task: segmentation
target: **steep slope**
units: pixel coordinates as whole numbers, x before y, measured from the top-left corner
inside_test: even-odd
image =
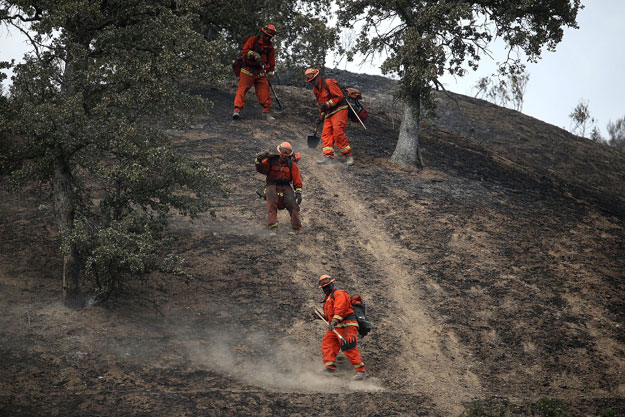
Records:
[[[507,404],[518,413],[531,414],[531,404],[543,396],[559,397],[578,415],[597,415],[605,406],[625,412],[625,336],[625,283],[625,226],[622,203],[595,191],[597,181],[576,180],[574,194],[550,159],[513,157],[515,149],[530,154],[544,146],[509,120],[507,126],[523,139],[500,133],[506,145],[482,140],[477,122],[473,139],[430,123],[424,124],[422,142],[427,169],[418,173],[403,172],[388,161],[396,140],[395,113],[371,104],[368,131],[351,124],[347,132],[355,150],[356,166],[316,167],[320,150],[305,149],[305,137],[313,131],[314,111],[312,93],[292,87],[276,88],[286,109],[274,123],[263,122],[251,92],[241,122],[229,120],[233,91],[205,91],[215,104],[212,114],[199,118],[193,129],[171,132],[180,148],[207,161],[229,177],[230,196],[216,201],[216,218],[175,219],[178,247],[195,278],[186,285],[161,276],[108,306],[73,313],[59,306],[58,267],[48,208],[36,205],[36,191],[17,198],[3,194],[1,206],[0,304],[4,310],[0,330],[0,414],[17,415],[384,415],[457,415],[475,398]],[[359,342],[371,379],[365,383],[351,383],[349,362],[340,359],[338,378],[323,376],[319,345],[324,329],[307,318],[322,296],[315,283],[321,273],[335,274],[339,287],[364,296],[375,329]],[[304,182],[303,229],[296,237],[288,234],[286,213],[280,212],[281,229],[276,237],[265,230],[265,206],[253,193],[264,179],[253,168],[253,155],[288,139],[303,156],[301,166]],[[598,171],[611,162],[600,159],[591,144],[586,158]],[[561,144],[565,155],[581,152],[575,140]],[[612,168],[616,179],[623,175],[623,164]],[[452,120],[471,117],[465,113],[450,115]],[[533,120],[518,115],[528,127]],[[145,300],[155,300],[159,310]]]
[[[625,165],[625,154],[604,144],[600,145],[590,140],[573,135],[562,129],[515,111],[497,106],[482,100],[456,94],[438,94],[438,118],[435,123],[486,145],[497,154],[505,157],[521,167],[526,173],[547,177],[563,194],[568,194],[579,200],[588,201],[601,209],[621,217],[625,216],[625,173],[619,168]]]

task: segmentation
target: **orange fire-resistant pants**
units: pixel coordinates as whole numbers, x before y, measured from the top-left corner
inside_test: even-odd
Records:
[[[266,197],[267,217],[267,223],[270,228],[278,226],[277,215],[277,209],[287,209],[290,215],[290,222],[293,229],[297,230],[302,226],[300,214],[299,215],[300,208],[295,199],[295,196],[293,190],[290,185],[267,185],[265,193]]]
[[[331,369],[336,369],[336,359],[337,355],[340,350],[340,343],[339,339],[333,331],[328,330],[324,336],[321,344],[322,358],[326,368]],[[360,351],[356,348],[343,352],[357,372],[365,372],[365,367],[362,361]],[[345,326],[347,327],[335,328],[340,335],[347,340],[357,337],[357,327],[353,326]]]
[[[348,109],[343,109],[325,118],[322,134],[322,140],[323,154],[327,157],[334,156],[334,144],[342,154],[346,156],[350,155],[352,151],[348,140],[344,132],[348,121]]]
[[[262,107],[264,113],[269,113],[271,110],[271,101],[269,84],[265,76],[251,76],[241,71],[239,79],[238,88],[235,96],[234,103],[235,111],[237,111],[244,108],[245,104],[245,97],[250,88],[254,85],[256,95]]]

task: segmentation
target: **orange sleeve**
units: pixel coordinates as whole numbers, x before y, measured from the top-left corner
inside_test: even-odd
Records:
[[[328,103],[330,107],[334,107],[343,100],[344,96],[343,92],[336,81],[337,80],[331,79],[326,79],[326,83],[328,90],[329,94],[328,99]]]
[[[255,61],[254,61],[252,57],[248,57],[248,54],[252,51],[257,39],[257,36],[250,36],[244,44],[243,43],[242,49],[242,53],[244,64],[245,65],[247,66],[252,65],[257,65],[259,64]]]
[[[296,192],[301,192],[302,190],[302,182],[300,172],[298,165],[294,162],[292,162],[291,169],[291,178]]]
[[[256,170],[260,173],[267,175],[269,174],[271,167],[270,161],[269,158],[266,158],[261,161],[255,160],[255,164]]]
[[[336,290],[334,293],[335,300],[334,301],[334,306],[333,317],[330,319],[336,319],[339,321],[341,321],[348,315],[351,308],[351,300],[349,296],[345,291],[341,290]]]
[[[323,314],[326,320],[329,322],[332,320],[331,318],[333,306],[332,308],[332,301],[328,299],[330,297],[326,297],[323,307]]]

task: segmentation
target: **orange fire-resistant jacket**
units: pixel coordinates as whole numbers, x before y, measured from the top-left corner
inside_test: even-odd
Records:
[[[319,82],[314,84],[313,91],[317,99],[319,105],[325,102],[330,106],[325,111],[325,117],[329,116],[340,110],[348,108],[348,106],[344,100],[344,94],[340,87],[335,79],[328,78],[324,79],[320,79]]]
[[[287,185],[292,182],[296,192],[302,191],[302,182],[299,168],[295,161],[291,162],[291,168],[288,161],[281,162],[279,157],[273,157],[266,158],[261,161],[256,161],[256,170],[261,173],[267,175],[266,184],[269,185]]]
[[[334,319],[338,320],[339,322],[336,327],[358,326],[358,324],[351,304],[351,300],[349,294],[342,290],[336,289],[325,298],[323,311],[329,323]]]
[[[243,62],[241,71],[252,76],[258,76],[265,68],[269,76],[272,75],[275,69],[275,50],[271,42],[264,39],[259,35],[255,36],[250,36],[242,47]],[[262,62],[255,61],[253,57],[254,53],[255,52],[259,53],[262,59]]]

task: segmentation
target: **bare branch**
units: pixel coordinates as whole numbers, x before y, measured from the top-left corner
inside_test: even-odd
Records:
[[[441,82],[437,79],[436,78],[433,82],[437,90],[439,90],[439,88],[444,92],[447,97],[454,101],[458,109],[460,109],[459,103],[457,99],[449,94],[449,93],[445,88]]]
[[[10,25],[16,28],[26,36],[33,47],[39,61],[42,61],[41,55],[39,50],[38,45],[41,46],[39,43],[34,40],[28,31],[24,29],[19,25],[11,21],[12,22],[9,22]]]

